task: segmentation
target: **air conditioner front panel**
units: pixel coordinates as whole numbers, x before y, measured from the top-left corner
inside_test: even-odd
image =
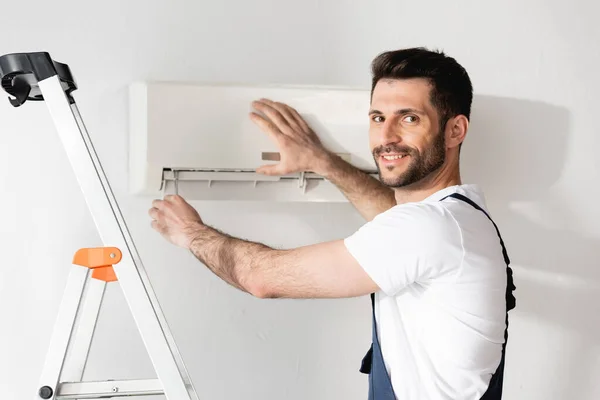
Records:
[[[210,85],[162,82],[135,83],[130,90],[131,124],[130,157],[131,187],[134,192],[150,193],[161,189],[164,170],[198,170],[253,171],[261,165],[274,163],[265,159],[265,154],[279,151],[274,139],[260,129],[249,117],[253,110],[252,101],[264,98],[285,103],[295,108],[315,131],[325,146],[358,168],[367,171],[375,171],[375,165],[369,149],[368,132],[369,91],[327,87]]]

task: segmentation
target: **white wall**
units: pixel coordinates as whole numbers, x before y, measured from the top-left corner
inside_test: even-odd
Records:
[[[416,45],[443,48],[469,70],[476,90],[472,128],[463,152],[464,180],[482,184],[511,256],[517,285],[518,307],[512,315],[505,385],[506,399],[597,399],[600,393],[600,313],[597,291],[600,285],[600,236],[598,136],[597,104],[600,27],[595,23],[599,7],[592,2],[526,0],[498,2],[454,1],[306,1],[107,1],[93,3],[69,1],[27,3],[27,15],[5,10],[1,32],[0,53],[48,50],[54,58],[70,64],[81,88],[75,95],[199,393],[202,399],[366,399],[366,379],[357,369],[370,340],[369,298],[329,301],[256,300],[225,285],[184,252],[170,246],[151,230],[146,213],[151,201],[127,195],[127,83],[142,79],[327,84],[369,87],[369,61],[382,50]],[[99,245],[98,237],[44,105],[32,103],[16,110],[5,101],[0,102],[1,245],[3,258],[0,279],[0,392],[5,399],[32,399],[74,250]],[[278,246],[293,246],[347,236],[363,222],[349,205],[194,203],[207,222],[232,234]],[[117,286],[108,289],[86,379],[153,377],[153,373]]]

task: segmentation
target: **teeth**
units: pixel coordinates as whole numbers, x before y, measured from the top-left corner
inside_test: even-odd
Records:
[[[382,157],[387,160],[396,160],[401,158],[405,156],[403,155],[395,155],[389,156],[387,155]]]

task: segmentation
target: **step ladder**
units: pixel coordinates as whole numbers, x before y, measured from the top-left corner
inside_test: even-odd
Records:
[[[28,101],[45,101],[104,246],[79,249],[75,252],[69,276],[54,328],[35,399],[87,399],[149,395],[162,395],[171,400],[198,400],[196,392],[160,307],[133,241],[93,146],[73,96],[77,85],[68,65],[54,61],[47,52],[5,54],[0,57],[0,78],[2,87],[9,95],[9,101],[16,108]],[[85,367],[106,285],[116,282],[120,285],[156,373],[157,379],[114,380],[82,382]]]

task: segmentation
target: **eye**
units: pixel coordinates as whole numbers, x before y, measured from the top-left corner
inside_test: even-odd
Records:
[[[416,123],[418,121],[418,117],[414,115],[408,115],[403,118],[403,122],[411,123]]]
[[[383,116],[379,115],[373,115],[372,118],[373,121],[377,123],[383,122],[384,120]]]

